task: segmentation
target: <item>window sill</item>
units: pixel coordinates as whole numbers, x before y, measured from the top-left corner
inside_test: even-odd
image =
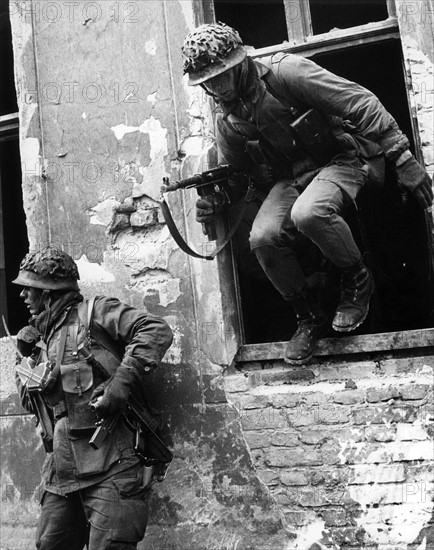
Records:
[[[391,352],[396,350],[417,349],[434,347],[434,328],[415,330],[361,335],[322,339],[319,343],[314,357],[321,357],[380,352]],[[250,344],[241,346],[233,360],[239,366],[247,362],[279,360],[283,359],[287,342],[272,342],[274,343]]]
[[[338,29],[330,31],[327,33],[310,36],[305,38],[305,41],[294,44],[287,42],[280,44],[254,50],[249,54],[254,58],[258,58],[271,55],[280,52],[297,53],[309,57],[321,53],[380,41],[393,38],[399,39],[399,30],[397,20],[394,16],[384,21],[359,26],[346,29]]]

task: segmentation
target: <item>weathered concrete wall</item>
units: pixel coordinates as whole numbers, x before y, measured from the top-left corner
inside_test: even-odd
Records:
[[[223,371],[237,347],[236,332],[225,327],[236,320],[223,314],[217,263],[191,262],[178,250],[162,220],[158,203],[163,175],[178,178],[203,169],[211,143],[208,106],[200,91],[190,91],[182,79],[180,46],[187,31],[195,25],[195,3],[174,1],[118,2],[35,2],[10,2],[21,129],[20,145],[23,163],[23,191],[31,249],[50,241],[62,247],[78,261],[83,293],[112,295],[164,317],[174,329],[175,341],[152,382],[156,404],[163,409],[171,429],[175,459],[166,482],[156,487],[149,535],[153,548],[253,547],[276,548],[275,539],[283,536],[281,519],[265,485],[257,478],[243,437],[240,420],[219,385]],[[178,224],[200,248],[203,240],[196,222],[183,219],[194,203],[194,194],[186,194],[168,199]],[[31,426],[31,419],[11,416],[4,421],[3,441],[24,444],[20,434]],[[4,443],[4,452],[11,458],[2,463],[5,486],[16,485],[12,464],[11,445]],[[28,502],[16,490],[8,506],[8,518]],[[234,485],[247,487],[254,492],[254,499],[232,494]],[[19,415],[16,400],[8,391],[2,401],[13,402],[6,414]],[[7,387],[12,387],[12,368],[9,364]],[[33,480],[24,493],[28,495],[34,490]]]

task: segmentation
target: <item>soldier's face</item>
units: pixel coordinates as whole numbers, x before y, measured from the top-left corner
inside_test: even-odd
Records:
[[[204,85],[210,93],[216,96],[220,100],[227,102],[234,101],[238,96],[237,83],[234,69],[230,69],[204,82]]]
[[[44,306],[43,294],[43,290],[31,287],[23,287],[20,296],[24,301],[31,315],[38,315],[42,310]]]

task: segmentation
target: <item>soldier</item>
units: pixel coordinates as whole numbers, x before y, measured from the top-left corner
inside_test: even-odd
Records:
[[[341,292],[331,327],[338,332],[349,332],[361,325],[367,316],[374,283],[343,214],[345,207],[354,200],[367,181],[383,182],[386,160],[394,171],[399,185],[411,192],[424,210],[431,205],[433,195],[430,177],[409,150],[409,141],[375,95],[361,86],[330,73],[310,60],[292,54],[280,53],[256,60],[249,57],[237,31],[222,23],[201,25],[187,36],[183,44],[184,70],[191,86],[200,85],[220,107],[215,122],[219,162],[229,163],[236,170],[249,174],[250,179],[263,198],[254,212],[249,204],[250,227],[238,232],[239,238],[244,231],[245,245],[238,245],[239,256],[254,269],[247,245],[253,251],[263,271],[284,299],[289,301],[297,317],[298,326],[287,347],[285,360],[291,364],[303,364],[312,356],[317,340],[328,332],[330,323],[311,295],[300,259],[311,244],[341,273]],[[196,219],[202,223],[209,223],[221,205],[200,198],[197,202]],[[244,178],[232,178],[231,189],[242,188]]]
[[[172,342],[172,331],[162,319],[138,310],[113,298],[99,297],[86,302],[79,290],[77,265],[69,255],[49,246],[38,251],[29,253],[22,262],[18,276],[13,282],[23,287],[21,296],[31,315],[30,325],[18,332],[18,347],[24,357],[17,369],[19,374],[18,385],[24,407],[38,417],[48,455],[44,464],[41,497],[41,514],[38,527],[36,547],[41,550],[82,550],[86,543],[89,550],[136,548],[146,529],[153,468],[143,464],[134,449],[134,433],[121,413],[125,411],[133,393],[138,400],[142,397],[154,371]],[[112,431],[97,450],[88,443],[99,418],[117,418]],[[89,405],[98,401],[96,413]],[[94,369],[95,363],[104,367],[100,370]]]

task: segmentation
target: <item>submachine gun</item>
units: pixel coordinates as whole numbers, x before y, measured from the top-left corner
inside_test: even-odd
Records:
[[[186,189],[195,188],[199,196],[213,205],[214,210],[218,211],[224,204],[233,204],[232,191],[229,181],[231,176],[237,177],[241,174],[235,171],[229,164],[223,164],[216,167],[194,175],[188,178],[174,182],[170,182],[168,177],[163,178],[163,185],[161,188],[161,193],[176,191],[180,189]],[[173,219],[166,201],[163,198],[160,202],[164,218],[171,234],[178,245],[182,250],[193,257],[211,260],[219,253],[230,240],[238,227],[238,220],[232,224],[231,229],[223,240],[211,254],[207,255],[201,255],[191,249],[179,232]],[[202,224],[204,234],[208,236],[208,241],[215,241],[217,238],[216,228],[214,223]],[[238,217],[240,220],[244,209],[241,208]]]

